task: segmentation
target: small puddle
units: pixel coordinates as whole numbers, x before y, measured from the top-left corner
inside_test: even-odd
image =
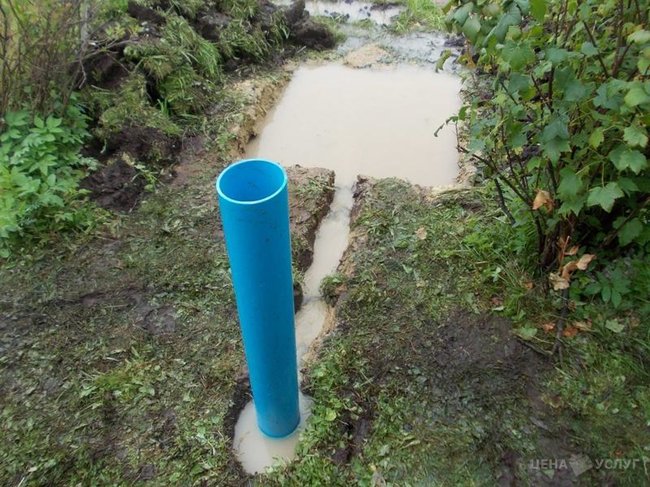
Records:
[[[402,12],[404,8],[398,5],[378,5],[370,2],[358,1],[329,1],[305,0],[305,8],[308,13],[313,16],[322,16],[334,18],[342,18],[352,22],[365,20],[369,20],[380,26],[388,25],[392,22],[394,18]],[[273,3],[280,6],[288,6],[292,4],[292,0],[278,0]]]
[[[299,394],[299,404],[301,419],[300,425],[290,436],[280,439],[267,437],[258,429],[254,405],[252,401],[248,403],[241,412],[235,427],[234,448],[238,459],[246,472],[252,474],[262,473],[277,461],[290,461],[295,455],[295,450],[300,434],[303,430],[310,413],[312,402],[309,397]]]
[[[268,113],[260,135],[251,141],[246,152],[246,158],[261,157],[279,162],[286,166],[297,164],[308,167],[322,167],[334,170],[336,190],[329,212],[319,226],[314,245],[314,259],[304,278],[302,307],[295,317],[298,361],[302,366],[315,340],[322,335],[332,311],[319,294],[322,279],[335,272],[348,243],[350,214],[353,203],[353,186],[359,174],[380,178],[397,177],[425,186],[438,186],[452,184],[458,172],[455,132],[451,126],[444,128],[435,138],[434,131],[460,108],[460,79],[452,75],[412,66],[375,70],[360,70],[333,64],[298,69],[276,107]],[[311,403],[309,398],[301,397],[301,428],[289,437],[281,440],[267,438],[258,431],[253,403],[249,403],[241,413],[235,429],[234,448],[237,457],[248,474],[262,472],[276,461],[290,461],[294,456],[301,429],[309,415]]]

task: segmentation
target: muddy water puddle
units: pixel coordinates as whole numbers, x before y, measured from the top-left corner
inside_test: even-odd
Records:
[[[358,1],[331,1],[305,0],[305,8],[308,13],[313,16],[321,16],[335,18],[341,18],[351,22],[369,20],[380,26],[388,25],[405,9],[398,5],[378,5],[370,2]],[[288,6],[292,4],[292,0],[280,0],[273,2],[277,5],[282,6]]]
[[[380,178],[397,177],[418,185],[431,186],[451,184],[458,173],[455,129],[448,125],[435,137],[434,132],[450,115],[455,114],[460,106],[459,92],[461,84],[459,77],[414,66],[389,67],[384,69],[355,69],[333,64],[298,69],[276,107],[270,111],[258,137],[251,142],[247,152],[248,156],[259,155],[288,165],[297,164],[309,167],[324,167],[335,171],[338,184],[351,185],[359,174]]]
[[[320,284],[325,277],[335,272],[348,244],[350,213],[353,202],[353,186],[359,174],[380,178],[397,177],[425,186],[438,186],[452,184],[458,172],[455,131],[451,126],[443,128],[436,138],[433,132],[460,107],[460,79],[452,75],[413,66],[360,70],[332,64],[313,67],[306,66],[298,69],[276,107],[269,112],[259,134],[248,146],[246,158],[258,157],[277,161],[286,166],[297,164],[308,167],[324,167],[335,171],[336,190],[329,212],[319,226],[314,245],[314,259],[304,278],[302,307],[296,316],[296,335],[298,362],[303,366],[318,338],[323,335],[332,316],[332,310],[320,296]],[[257,429],[254,406],[250,402],[241,413],[235,429],[234,448],[236,455],[247,473],[260,473],[277,461],[288,461],[293,458],[302,426],[291,436],[281,440],[266,438]],[[301,396],[301,417],[303,426],[309,415],[311,400]]]

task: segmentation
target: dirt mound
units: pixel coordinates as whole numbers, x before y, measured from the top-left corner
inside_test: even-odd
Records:
[[[129,212],[135,208],[140,200],[146,184],[143,176],[139,174],[136,168],[129,164],[122,158],[117,158],[109,162],[98,170],[87,177],[80,184],[81,188],[89,191],[91,199],[104,208],[116,211]]]
[[[124,212],[131,212],[139,203],[146,186],[146,180],[142,173],[135,167],[135,163],[146,163],[151,170],[171,167],[176,163],[181,145],[179,138],[169,136],[157,129],[149,127],[129,127],[114,134],[107,140],[105,148],[98,143],[87,148],[86,155],[98,158],[103,164],[101,168],[88,176],[79,185],[90,192],[90,198],[100,206],[107,209]]]
[[[210,41],[218,41],[220,37],[221,31],[227,27],[231,21],[230,17],[222,13],[215,10],[209,10],[199,14],[195,22],[195,27],[201,36]]]
[[[309,267],[313,259],[313,245],[319,224],[329,210],[334,194],[334,171],[318,168],[306,168],[296,165],[287,169],[289,180],[289,193],[292,237],[293,239],[294,261],[299,270],[306,271]],[[312,189],[306,192],[305,188]]]
[[[165,17],[159,13],[155,10],[144,6],[137,3],[133,1],[128,1],[127,12],[131,17],[133,17],[141,22],[147,22],[151,23],[155,25],[160,25],[165,23]]]
[[[315,22],[310,18],[309,14],[305,9],[305,4],[304,0],[297,0],[290,8],[285,11],[285,20],[290,30],[290,38],[294,43],[318,50],[322,50],[332,48],[336,45],[336,40],[333,33],[324,25]]]
[[[150,127],[126,127],[120,131],[111,135],[106,142],[106,154],[111,155],[119,152],[128,154],[136,160],[161,167],[166,167],[175,163],[179,152],[181,148],[181,142],[179,137],[173,137],[166,134],[158,129]]]

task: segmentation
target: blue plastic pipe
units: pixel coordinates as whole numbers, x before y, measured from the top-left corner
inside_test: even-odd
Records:
[[[290,234],[289,229],[288,179],[285,170],[277,163],[259,159],[240,161],[229,166],[218,177],[216,187],[230,265],[258,425],[261,431],[269,437],[283,437],[292,433],[300,422],[292,275]]]

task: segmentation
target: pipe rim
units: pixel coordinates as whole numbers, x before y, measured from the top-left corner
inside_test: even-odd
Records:
[[[284,191],[288,184],[288,176],[283,166],[276,162],[264,159],[254,158],[249,159],[243,159],[229,165],[219,174],[215,184],[218,196],[231,203],[241,205],[254,205],[266,202],[272,199]],[[255,200],[240,200],[229,197],[221,190],[221,182],[225,175],[232,170],[242,165],[253,163],[264,163],[272,166],[280,170],[282,175],[282,182],[277,190],[271,194],[263,198]]]

